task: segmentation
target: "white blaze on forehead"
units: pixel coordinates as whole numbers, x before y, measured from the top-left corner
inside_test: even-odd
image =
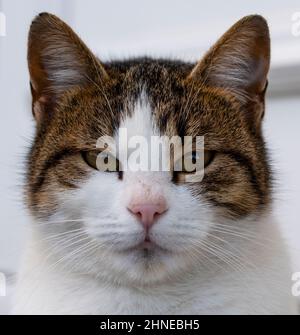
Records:
[[[121,162],[124,169],[131,171],[147,171],[150,169],[151,155],[151,138],[157,134],[158,134],[157,128],[154,123],[153,116],[153,110],[152,110],[146,93],[143,90],[133,106],[133,108],[130,112],[130,115],[126,115],[122,121],[115,137],[116,141],[118,144],[118,157]],[[158,152],[156,156],[160,156]]]
[[[120,125],[120,128],[124,128],[127,129],[127,135],[129,140],[133,136],[142,136],[149,140],[150,140],[152,135],[156,135],[158,133],[152,117],[153,110],[152,110],[146,93],[143,90],[139,97],[135,103],[132,111],[130,116],[127,115]]]
[[[115,137],[118,148],[118,158],[122,164],[123,170],[136,171],[150,171],[154,172],[161,171],[170,171],[170,146],[172,142],[177,149],[178,138],[168,138],[167,136],[161,135],[153,117],[153,111],[146,94],[143,90],[141,94],[135,103],[130,114],[125,117],[121,123]],[[181,141],[179,138],[179,151],[178,155],[181,156]]]

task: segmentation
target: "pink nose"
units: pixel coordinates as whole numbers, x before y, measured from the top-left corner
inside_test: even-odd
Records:
[[[131,204],[127,207],[132,213],[136,215],[146,230],[149,230],[154,223],[156,218],[167,210],[167,205],[165,201],[162,201],[156,204],[149,203],[141,204]]]

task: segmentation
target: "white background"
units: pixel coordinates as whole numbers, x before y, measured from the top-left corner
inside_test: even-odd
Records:
[[[22,203],[22,175],[24,171],[24,159],[31,141],[34,124],[31,117],[30,99],[26,58],[26,47],[28,28],[33,17],[43,11],[55,13],[71,25],[103,61],[110,58],[135,56],[143,54],[193,60],[198,59],[217,38],[238,19],[245,15],[256,13],[262,14],[268,19],[272,40],[272,69],[270,79],[270,95],[268,99],[265,123],[266,138],[272,154],[273,166],[276,173],[276,202],[275,209],[291,252],[295,271],[300,271],[300,224],[299,220],[300,180],[298,173],[300,169],[299,147],[300,133],[300,38],[292,35],[292,14],[300,11],[299,0],[274,1],[262,0],[242,1],[203,1],[155,0],[149,1],[133,0],[119,1],[67,0],[63,1],[47,0],[42,1],[34,0],[21,1],[13,0],[0,0],[0,9],[7,17],[6,37],[0,37],[0,150],[0,272],[11,274],[16,271],[28,222]],[[5,299],[0,297],[0,312],[6,312],[4,305]]]

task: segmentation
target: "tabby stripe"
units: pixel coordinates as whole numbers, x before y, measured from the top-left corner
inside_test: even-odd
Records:
[[[246,169],[250,176],[250,181],[254,188],[259,198],[260,202],[260,204],[264,204],[265,194],[265,193],[261,188],[261,186],[258,181],[257,175],[254,168],[253,164],[249,158],[242,154],[233,150],[227,150],[229,151],[224,151],[222,152],[228,155]]]
[[[31,188],[33,193],[34,193],[38,192],[41,187],[44,183],[47,172],[49,169],[54,167],[63,159],[78,152],[79,151],[72,149],[74,148],[64,148],[64,149],[54,154],[48,158],[43,166],[40,170],[39,174],[36,178],[37,180],[33,184]]]

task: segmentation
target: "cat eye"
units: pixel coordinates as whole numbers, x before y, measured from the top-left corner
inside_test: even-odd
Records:
[[[192,174],[196,172],[196,165],[195,167],[196,162],[202,159],[203,161],[203,168],[206,168],[212,161],[214,157],[214,152],[209,150],[205,150],[203,151],[194,151],[187,153],[183,156],[176,162],[175,161],[174,170],[174,174],[176,175],[176,179],[179,181],[185,181],[184,176],[188,174]],[[178,168],[181,166],[181,169]]]
[[[100,171],[105,172],[118,172],[119,170],[119,160],[111,153],[105,150],[103,151],[96,150],[92,150],[90,151],[86,151],[82,152],[82,156],[85,162],[91,167]]]
[[[191,154],[191,159],[193,164],[196,164],[196,161],[203,159],[203,166],[204,168],[208,166],[211,162],[213,157],[213,152],[208,150],[203,150],[205,151],[196,152],[198,151],[193,151]]]
[[[196,168],[195,164],[201,160],[202,158],[203,162],[203,167],[207,167],[210,163],[213,157],[213,152],[211,151],[205,150],[203,151],[194,151],[187,153],[178,160],[175,164],[174,170],[180,172],[188,173],[192,173],[195,172]]]

